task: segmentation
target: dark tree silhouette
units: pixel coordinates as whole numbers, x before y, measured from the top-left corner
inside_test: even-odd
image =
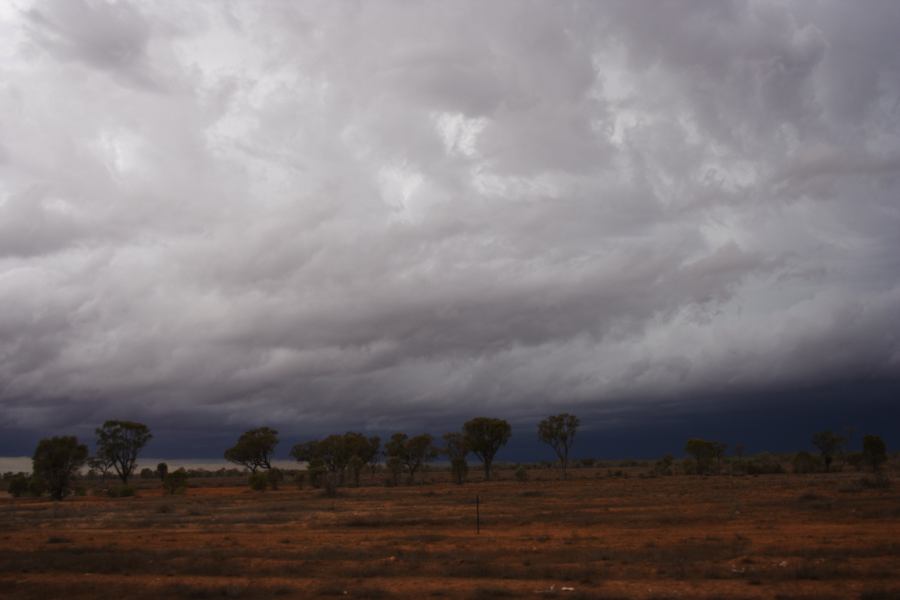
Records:
[[[354,432],[348,432],[344,434],[332,434],[320,440],[314,440],[296,444],[291,450],[290,455],[300,462],[320,464],[330,473],[332,478],[338,478],[343,483],[346,470],[350,469],[355,485],[359,484],[359,473],[365,465],[376,461],[380,450],[381,442],[378,436],[367,437],[360,433]]]
[[[452,432],[443,434],[444,445],[443,452],[450,459],[451,465],[451,469],[454,482],[461,485],[465,482],[468,472],[468,467],[466,459],[469,452],[469,448],[466,444],[465,435],[458,432]]]
[[[865,435],[863,441],[863,458],[866,464],[872,468],[872,470],[876,472],[880,470],[881,466],[887,459],[886,445],[882,438],[876,435]]]
[[[408,475],[408,483],[413,484],[416,473],[424,463],[434,459],[438,453],[433,444],[433,437],[428,434],[422,434],[411,438],[403,433],[395,433],[385,445],[386,453],[389,458],[400,462],[406,470]]]
[[[692,438],[685,444],[685,452],[695,458],[698,474],[707,474],[711,469],[713,460],[717,454],[717,450],[716,443],[696,438]]]
[[[152,436],[147,426],[138,422],[109,420],[105,422],[100,428],[96,429],[97,441],[96,455],[100,459],[111,463],[117,474],[124,484],[126,484],[136,465],[138,455],[143,447],[148,443]]]
[[[538,423],[538,436],[541,441],[551,446],[560,461],[562,478],[566,479],[567,475],[568,458],[580,421],[576,416],[566,413],[548,417]]]
[[[845,438],[830,430],[826,430],[813,435],[812,440],[813,445],[818,448],[822,456],[825,466],[825,471],[828,472],[835,456],[842,450],[845,442]]]
[[[486,481],[491,479],[491,465],[496,454],[502,446],[506,444],[511,435],[511,428],[508,422],[502,419],[483,417],[477,417],[466,422],[463,427],[466,444],[470,451],[483,462]]]
[[[224,458],[230,462],[244,466],[254,473],[260,468],[271,469],[271,457],[278,442],[278,431],[267,427],[260,427],[246,432],[241,435],[235,445],[225,451]]]
[[[79,443],[76,437],[70,436],[45,438],[39,442],[33,457],[33,476],[43,481],[46,485],[51,497],[56,500],[62,500],[69,492],[72,480],[87,460],[88,452],[87,446]]]

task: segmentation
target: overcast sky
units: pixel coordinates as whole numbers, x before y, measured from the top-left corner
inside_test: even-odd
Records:
[[[242,2],[10,1],[0,3],[0,431],[89,432],[106,418],[133,418],[186,438],[203,428],[238,430],[264,424],[304,434],[351,427],[371,431],[431,427],[481,414],[523,421],[562,411],[586,415],[639,415],[644,407],[734,403],[792,389],[900,378],[900,2],[851,2]]]

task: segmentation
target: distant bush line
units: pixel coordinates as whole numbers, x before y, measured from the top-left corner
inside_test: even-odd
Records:
[[[166,495],[185,494],[191,480],[249,476],[248,485],[254,491],[276,490],[285,485],[320,488],[326,496],[336,496],[339,488],[360,486],[363,480],[390,486],[419,484],[432,462],[443,456],[447,461],[451,481],[461,486],[469,480],[469,454],[480,461],[485,482],[495,477],[494,458],[512,436],[512,426],[501,418],[477,417],[464,422],[459,431],[445,433],[438,441],[428,432],[412,436],[401,432],[393,434],[383,445],[380,437],[348,432],[297,443],[290,449],[290,456],[298,461],[298,469],[280,470],[271,465],[279,441],[278,430],[265,426],[246,431],[222,455],[239,468],[205,469],[180,469],[170,472],[166,462],[136,472],[138,455],[153,435],[145,424],[128,421],[108,421],[98,428],[94,454],[89,456],[87,447],[71,435],[40,440],[33,458],[33,473],[4,473],[2,479],[8,492],[15,497],[48,495],[55,500],[86,493],[85,483],[101,483],[103,493],[111,497],[133,496],[137,490],[128,480],[157,481]],[[684,458],[676,459],[671,453],[651,461],[603,461],[591,458],[570,459],[580,422],[578,417],[564,412],[539,421],[536,438],[550,447],[556,459],[512,465],[510,478],[522,482],[529,481],[529,471],[557,469],[559,479],[567,479],[570,469],[592,469],[597,478],[733,475],[748,476],[788,473],[804,474],[827,473],[848,467],[875,473],[875,484],[860,482],[861,488],[889,485],[883,469],[888,457],[885,443],[878,435],[864,435],[861,451],[848,452],[846,438],[831,431],[816,432],[810,440],[817,452],[802,451],[791,454],[762,453],[745,457],[743,445],[737,444],[731,449],[723,442],[691,437],[684,446]],[[80,473],[83,466],[88,466],[87,474]],[[118,484],[107,483],[108,479],[118,480]]]

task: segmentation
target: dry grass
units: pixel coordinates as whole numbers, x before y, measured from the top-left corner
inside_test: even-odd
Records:
[[[477,598],[549,596],[572,598],[900,598],[900,494],[892,487],[845,490],[859,475],[726,477],[604,477],[602,472],[581,471],[578,479],[560,482],[532,477],[528,483],[506,481],[455,486],[444,482],[426,486],[345,488],[336,499],[310,489],[255,493],[240,487],[211,486],[190,489],[185,497],[162,497],[154,487],[141,490],[136,498],[111,499],[91,495],[55,503],[37,499],[0,500],[0,596],[14,599],[127,597],[131,598],[412,597]],[[481,497],[482,533],[474,531],[474,494]]]

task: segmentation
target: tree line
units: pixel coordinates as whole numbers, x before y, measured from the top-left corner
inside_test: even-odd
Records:
[[[383,464],[389,475],[388,484],[413,483],[425,464],[441,456],[449,459],[452,481],[463,484],[468,476],[468,456],[473,454],[482,465],[485,480],[491,480],[494,458],[511,437],[512,429],[506,419],[477,417],[465,422],[460,431],[444,433],[440,442],[428,433],[411,436],[405,433],[396,433],[383,443],[379,436],[367,436],[358,432],[336,434],[295,444],[290,451],[291,457],[305,465],[311,484],[331,492],[339,485],[359,485],[361,473],[367,468],[373,472]],[[10,482],[9,491],[15,495],[48,493],[52,499],[61,500],[72,492],[72,483],[80,469],[86,465],[105,476],[112,471],[122,481],[123,494],[127,494],[128,479],[134,474],[139,453],[153,437],[147,426],[138,422],[109,420],[96,430],[96,452],[90,457],[87,446],[71,435],[41,439],[32,457],[33,467],[32,476],[19,475]],[[271,463],[278,442],[278,431],[269,427],[259,427],[243,432],[233,446],[224,451],[224,459],[250,470],[250,486],[256,489],[277,488],[283,476]],[[566,479],[571,452],[580,423],[579,417],[566,413],[546,417],[537,424],[537,438],[551,448],[556,456],[561,478]],[[830,430],[813,434],[812,443],[820,452],[820,458],[801,451],[795,456],[795,472],[813,472],[820,461],[828,473],[836,455],[843,454],[846,439]],[[691,438],[683,449],[690,458],[688,472],[708,474],[720,471],[727,447],[723,442]],[[863,440],[863,452],[847,457],[878,471],[887,458],[885,443],[878,435],[866,435]],[[188,473],[183,468],[169,473],[167,463],[159,463],[156,472],[168,493],[177,493],[186,487]],[[670,474],[674,458],[668,455],[656,463],[659,474]],[[734,454],[741,460],[744,448],[737,444]]]
[[[863,437],[862,452],[846,453],[847,438],[830,430],[814,433],[810,442],[819,452],[818,456],[802,451],[795,454],[793,460],[794,473],[808,473],[820,471],[829,472],[836,457],[843,456],[847,461],[855,466],[866,466],[877,473],[887,458],[886,444],[880,436],[868,434]],[[692,460],[694,472],[698,474],[709,474],[721,471],[727,447],[723,442],[691,438],[685,445],[684,451]],[[743,447],[739,445],[735,447],[735,455],[739,460],[743,458]]]

